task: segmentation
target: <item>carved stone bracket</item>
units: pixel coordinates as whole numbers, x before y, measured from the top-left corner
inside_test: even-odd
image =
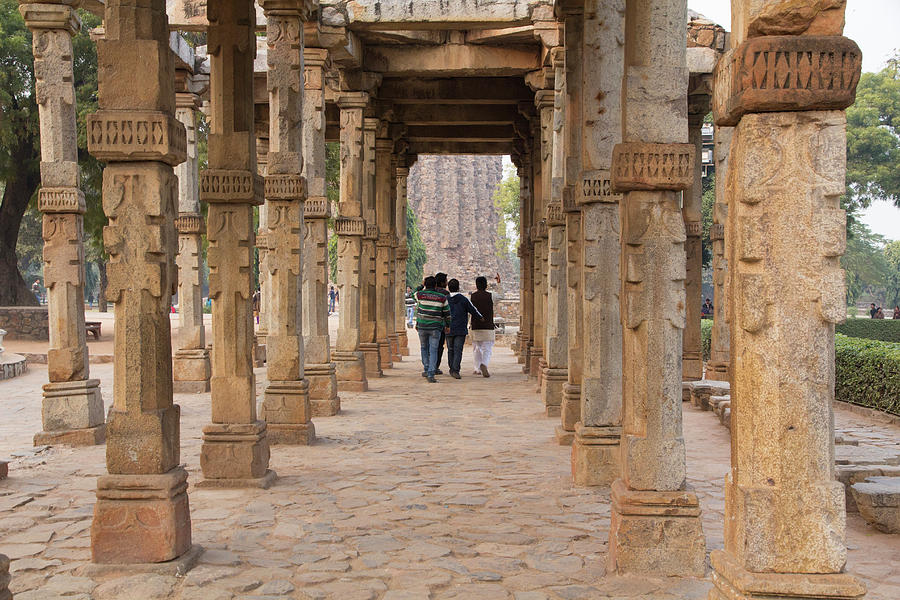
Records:
[[[725,228],[724,224],[718,223],[712,225],[710,231],[710,237],[711,241],[724,240],[725,234]]]
[[[29,30],[46,29],[67,29],[73,36],[81,30],[81,22],[73,6],[63,2],[56,3],[24,2],[19,5],[19,10]]]
[[[265,198],[271,200],[284,200],[289,201],[298,200],[305,201],[307,194],[307,183],[304,177],[296,174],[274,174],[265,176]]]
[[[304,210],[304,219],[325,219],[330,217],[330,204],[326,197],[314,197],[305,199]]]
[[[88,148],[90,153],[99,160],[120,162],[125,161],[160,161],[173,166],[185,162],[187,150],[186,133],[184,126],[173,116],[167,113],[152,111],[99,111],[87,116]]]
[[[613,164],[612,191],[618,193],[639,190],[670,190],[679,191],[691,187],[693,180],[693,170],[695,147],[691,144],[665,144],[634,142],[617,144],[613,152]]]
[[[551,202],[547,205],[546,212],[546,222],[547,226],[563,226],[566,224],[565,219],[565,215],[562,209],[562,206],[560,202]]]
[[[175,227],[179,234],[203,234],[205,231],[205,225],[203,217],[199,214],[181,213],[175,220]]]
[[[256,233],[255,240],[255,245],[258,249],[263,250],[269,249],[268,236],[267,234],[261,231]]]
[[[370,240],[378,240],[378,230],[376,225],[372,224],[367,224],[365,228],[365,239]]]
[[[686,235],[689,237],[700,237],[702,234],[702,223],[699,221],[685,221]]]
[[[39,190],[38,197],[38,208],[43,213],[69,213],[84,214],[86,210],[85,198],[83,193],[80,189],[72,187],[43,187]]]
[[[357,217],[344,217],[335,220],[335,231],[338,236],[364,236],[366,232],[366,225],[365,220]]]
[[[582,205],[600,202],[612,203],[619,202],[622,198],[620,194],[613,193],[611,171],[604,169],[602,170],[586,171],[582,173],[582,180],[581,193],[576,195],[576,204]]]
[[[725,54],[716,65],[713,107],[715,121],[718,126],[735,126],[746,113],[823,110],[841,110],[853,104],[861,71],[862,54],[856,43],[842,36],[766,36],[749,38],[737,48]]]
[[[265,186],[263,178],[253,172],[242,170],[207,169],[200,173],[200,200],[204,202],[233,203],[247,203],[259,205],[263,204]]]

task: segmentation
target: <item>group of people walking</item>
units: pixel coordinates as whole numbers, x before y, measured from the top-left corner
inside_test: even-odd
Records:
[[[469,315],[471,320],[474,366],[473,373],[490,378],[489,366],[494,340],[493,296],[487,289],[487,278],[479,277],[475,279],[476,291],[467,297],[461,293],[458,279],[449,279],[445,272],[424,278],[423,286],[413,294],[408,287],[407,299],[412,301],[412,315],[408,315],[408,324],[414,318],[420,341],[424,377],[431,383],[437,383],[436,375],[442,375],[441,364],[446,343],[449,375],[456,379],[461,379],[462,354],[466,339],[469,334]]]

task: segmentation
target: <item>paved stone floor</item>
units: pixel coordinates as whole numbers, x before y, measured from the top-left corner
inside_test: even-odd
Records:
[[[10,478],[0,483],[0,551],[11,556],[16,600],[89,599],[186,599],[317,598],[406,600],[456,598],[525,600],[595,598],[705,599],[709,581],[605,576],[609,515],[608,491],[573,488],[569,475],[569,449],[554,444],[555,419],[544,418],[534,383],[526,381],[509,350],[497,348],[492,378],[473,377],[466,368],[462,382],[443,377],[437,386],[424,383],[415,356],[408,357],[364,394],[342,394],[344,411],[338,417],[317,419],[318,444],[308,448],[273,447],[271,466],[280,477],[271,490],[190,490],[194,542],[206,548],[198,566],[183,577],[125,574],[92,579],[80,575],[89,558],[89,531],[96,476],[104,472],[104,447],[30,451],[32,434],[40,428],[40,389],[47,372],[38,365],[20,379],[0,382],[0,455],[20,454],[10,465]],[[723,478],[728,469],[729,435],[714,415],[684,405],[690,481],[700,494],[709,549],[722,548]],[[849,569],[867,579],[872,600],[900,599],[900,537],[882,535],[851,514],[848,533]],[[182,458],[194,483],[199,481],[200,432],[209,415],[209,395],[177,395],[182,411]],[[885,445],[898,444],[900,430],[839,410],[838,427],[852,430],[855,437]],[[112,364],[92,365],[93,375],[101,379],[107,406],[111,398]],[[264,370],[257,370],[261,393]]]

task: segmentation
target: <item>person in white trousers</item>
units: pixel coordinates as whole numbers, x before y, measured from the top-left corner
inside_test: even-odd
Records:
[[[471,301],[483,318],[481,319],[472,318],[471,335],[473,346],[474,374],[481,374],[485,377],[490,377],[489,366],[495,338],[493,303],[493,298],[491,293],[487,291],[487,279],[480,275],[475,281],[477,291],[471,294]]]

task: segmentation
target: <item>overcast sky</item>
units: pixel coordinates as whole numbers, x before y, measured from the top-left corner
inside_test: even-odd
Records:
[[[900,0],[848,0],[846,14],[846,24],[844,34],[855,41],[860,47],[863,53],[863,71],[878,71],[882,69],[893,52],[900,47]],[[900,239],[900,210],[887,202],[878,202],[865,212],[862,219],[873,231],[894,240]],[[730,0],[688,0],[689,7],[730,30]]]

